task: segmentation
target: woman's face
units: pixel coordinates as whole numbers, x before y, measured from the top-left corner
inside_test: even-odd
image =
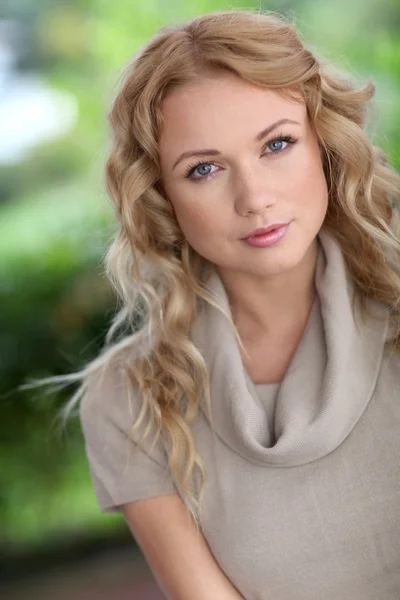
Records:
[[[162,109],[164,123],[160,139],[161,178],[166,194],[173,206],[179,224],[187,241],[198,253],[216,265],[217,270],[267,277],[287,271],[298,264],[311,246],[323,223],[326,214],[328,199],[327,187],[315,131],[309,122],[305,104],[284,98],[275,91],[259,88],[231,75],[225,75],[173,90],[164,101]],[[290,222],[286,236],[274,246],[261,248],[248,245],[241,239],[255,229],[277,223]],[[269,133],[261,134],[267,128]]]

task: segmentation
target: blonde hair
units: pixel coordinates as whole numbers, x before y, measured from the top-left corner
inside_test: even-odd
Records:
[[[324,224],[340,243],[347,265],[354,280],[357,297],[365,311],[369,297],[387,304],[394,324],[393,348],[400,348],[399,298],[400,282],[398,270],[400,251],[398,210],[400,191],[400,176],[386,164],[384,154],[370,143],[364,131],[368,102],[374,96],[374,86],[370,81],[358,90],[343,73],[330,70],[304,46],[293,22],[271,13],[234,10],[207,14],[182,23],[165,26],[147,43],[126,68],[122,84],[110,110],[111,147],[106,166],[106,185],[114,206],[119,229],[106,257],[106,271],[122,302],[122,307],[112,323],[102,353],[78,373],[48,379],[62,383],[80,381],[81,385],[62,411],[66,419],[88,389],[89,378],[98,377],[117,362],[125,365],[127,402],[136,388],[135,401],[141,404],[140,418],[132,425],[130,436],[148,415],[147,425],[139,444],[146,439],[152,427],[169,441],[169,469],[197,526],[205,480],[204,464],[196,451],[191,427],[203,397],[211,417],[211,406],[208,375],[203,357],[190,339],[190,328],[201,300],[223,309],[207,290],[207,282],[213,267],[186,243],[160,181],[158,141],[162,125],[161,105],[169,91],[206,76],[230,73],[252,83],[303,99],[319,140],[329,192],[328,208]],[[195,466],[201,476],[200,494],[196,494],[189,483]],[[126,357],[131,348],[135,348],[135,359],[129,362]]]

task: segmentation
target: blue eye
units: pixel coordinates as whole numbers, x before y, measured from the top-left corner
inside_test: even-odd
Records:
[[[212,165],[209,163],[202,163],[194,170],[201,176],[210,174],[210,170]]]
[[[189,165],[185,173],[185,177],[194,180],[205,179],[212,174],[211,169],[214,165],[210,163],[198,161],[195,165]],[[197,177],[192,176],[197,172]]]
[[[268,143],[268,145],[273,151],[277,150],[278,151],[282,149],[282,144],[286,142],[282,139],[277,139]]]
[[[269,148],[271,151],[266,153],[269,154],[273,153],[277,154],[283,152],[287,150],[287,146],[282,147],[283,144],[291,145],[295,144],[297,140],[294,139],[290,136],[286,136],[280,135],[267,142],[265,148]]]

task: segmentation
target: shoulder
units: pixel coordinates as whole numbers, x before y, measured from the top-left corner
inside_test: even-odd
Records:
[[[164,464],[166,447],[163,432],[160,437],[156,437],[156,430],[152,417],[154,411],[150,410],[149,401],[144,398],[143,394],[134,380],[129,374],[129,364],[126,360],[111,361],[88,377],[84,393],[81,400],[79,412],[81,425],[86,444],[95,448],[120,445],[132,442],[136,445],[140,443],[143,450],[156,461]]]
[[[117,355],[106,360],[98,368],[93,370],[86,379],[80,405],[80,415],[83,425],[87,427],[108,423],[123,430],[127,431],[139,413],[142,403],[142,395],[130,372],[130,368],[140,353],[135,346],[127,349]]]
[[[94,486],[100,508],[105,512],[118,510],[123,504],[148,497],[176,493],[175,485],[169,469],[168,457],[162,437],[155,438],[152,426],[147,433],[149,420],[148,413],[141,410],[145,404],[139,391],[126,376],[125,369],[117,364],[113,363],[93,374],[88,378],[86,390],[80,404],[80,418],[87,456]],[[138,422],[138,426],[133,432],[132,427]],[[144,415],[145,419],[137,420]]]
[[[80,415],[82,420],[85,425],[90,426],[104,419],[110,420],[116,425],[122,425],[127,422],[128,412],[128,400],[126,376],[120,365],[112,363],[104,366],[95,371],[88,376],[80,405]]]

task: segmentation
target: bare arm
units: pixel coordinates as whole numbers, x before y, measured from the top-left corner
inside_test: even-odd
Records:
[[[139,500],[122,506],[124,517],[134,537],[142,551],[161,589],[169,600],[243,600],[243,598],[217,564],[202,534],[198,534],[194,524],[189,516],[179,495],[174,494]]]

